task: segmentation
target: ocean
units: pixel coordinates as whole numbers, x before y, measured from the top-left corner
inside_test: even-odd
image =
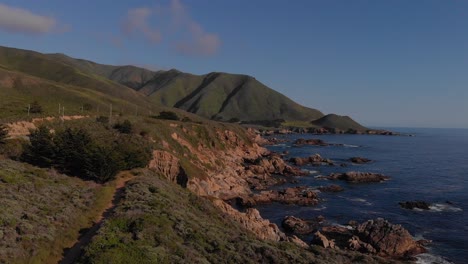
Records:
[[[413,134],[414,136],[341,135],[322,135],[298,134],[283,136],[274,136],[290,139],[288,143],[269,146],[270,150],[278,152],[289,151],[288,157],[306,157],[317,153],[326,158],[330,158],[338,164],[347,163],[348,167],[332,166],[323,166],[317,167],[307,166],[301,167],[311,172],[310,176],[296,177],[297,183],[284,185],[277,188],[306,185],[311,187],[332,184],[338,184],[345,188],[344,192],[334,193],[320,193],[322,200],[317,206],[304,207],[289,205],[274,204],[258,206],[261,215],[280,226],[283,218],[288,215],[309,219],[319,215],[324,216],[329,224],[345,224],[352,220],[362,222],[369,219],[384,218],[395,224],[401,224],[416,238],[433,240],[429,247],[429,253],[419,256],[419,263],[468,263],[468,129],[435,129],[395,128],[389,130]],[[345,182],[318,179],[313,176],[326,175],[332,172],[345,172],[356,171],[381,173],[392,178],[387,182],[363,184],[349,184]],[[330,143],[344,144],[344,146],[308,146],[294,147],[291,142],[298,138],[318,138]],[[402,209],[398,202],[422,200],[432,204],[429,211]],[[368,158],[374,162],[361,165],[353,165],[346,160],[356,156]]]

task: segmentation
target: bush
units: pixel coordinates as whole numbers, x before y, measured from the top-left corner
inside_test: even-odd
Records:
[[[100,116],[96,118],[96,122],[106,124],[110,123],[109,122],[109,118],[106,116]]]
[[[173,112],[169,111],[163,111],[161,112],[160,112],[159,116],[156,116],[157,119],[174,120],[179,120],[179,118],[177,114]]]
[[[8,135],[8,131],[6,125],[2,124],[0,124],[0,145],[5,143],[6,140]]]
[[[132,124],[129,120],[125,120],[121,123],[119,122],[114,125],[113,128],[117,130],[121,133],[126,134],[130,134],[132,131]]]
[[[29,112],[32,113],[41,113],[43,112],[42,107],[39,103],[38,101],[35,101],[30,104]]]

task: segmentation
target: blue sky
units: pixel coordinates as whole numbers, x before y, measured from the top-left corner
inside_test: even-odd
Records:
[[[248,74],[304,105],[317,108],[326,113],[349,115],[361,123],[372,126],[451,127],[468,127],[468,1],[399,1],[361,0],[324,1],[237,0],[227,1],[198,0],[78,1],[50,0],[46,1],[14,0],[0,0],[0,45],[36,50],[47,53],[58,52],[107,64],[132,64],[157,69],[175,68],[184,71],[200,74],[216,71]]]

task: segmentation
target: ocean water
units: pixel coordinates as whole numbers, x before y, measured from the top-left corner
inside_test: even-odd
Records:
[[[306,166],[302,168],[312,171],[311,176],[297,177],[298,183],[289,185],[307,185],[311,187],[332,184],[338,184],[344,187],[345,191],[337,193],[321,193],[322,202],[318,206],[304,207],[278,204],[264,205],[257,207],[264,218],[269,219],[279,225],[286,214],[308,219],[321,215],[325,216],[328,223],[345,224],[350,220],[362,221],[382,217],[393,223],[402,224],[414,237],[432,240],[428,254],[421,255],[418,263],[468,263],[468,129],[391,129],[390,130],[414,134],[414,137],[400,136],[344,135],[312,135],[308,134],[282,136],[293,141],[298,138],[319,138],[331,143],[340,143],[346,145],[324,147],[310,146],[294,147],[291,142],[268,147],[270,150],[280,152],[289,151],[288,157],[305,157],[317,153],[338,163],[349,163],[348,167],[334,167],[324,166],[318,167]],[[344,172],[346,171],[375,172],[390,176],[391,180],[381,183],[359,184],[350,184],[339,181],[331,181],[313,178],[318,175],[327,175],[332,172]],[[398,201],[422,200],[434,204],[429,211],[408,210],[400,208]],[[346,160],[355,156],[360,156],[373,160],[371,164],[352,165]]]

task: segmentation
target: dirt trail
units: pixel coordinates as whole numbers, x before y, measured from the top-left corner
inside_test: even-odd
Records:
[[[105,220],[114,213],[116,207],[123,196],[126,184],[130,180],[135,177],[128,173],[122,173],[116,180],[114,193],[112,199],[109,203],[99,215],[94,224],[89,228],[80,230],[80,236],[75,244],[70,248],[64,249],[63,256],[62,260],[58,262],[61,264],[71,264],[75,263],[82,254],[84,247],[88,245],[91,241],[91,239],[95,236]]]

